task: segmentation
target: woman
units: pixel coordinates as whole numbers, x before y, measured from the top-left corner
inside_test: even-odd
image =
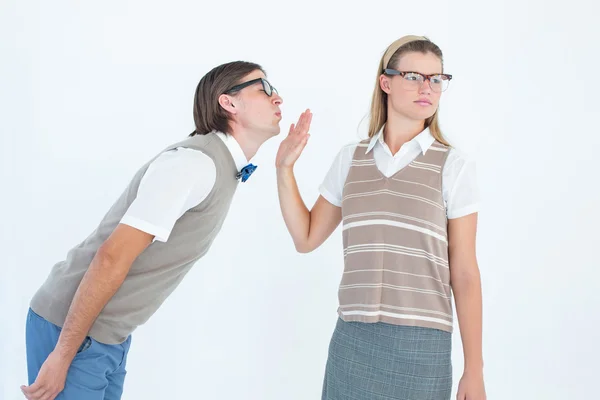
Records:
[[[444,140],[438,124],[437,113],[440,98],[452,77],[443,73],[442,51],[425,37],[406,36],[390,44],[380,61],[373,95],[368,139],[345,147],[340,152],[320,188],[320,195],[310,212],[301,199],[293,173],[293,166],[306,144],[312,114],[306,111],[281,144],[276,160],[280,203],[285,223],[299,252],[310,252],[322,244],[343,221],[344,270],[339,289],[339,318],[331,340],[321,399],[420,399],[435,400],[450,399],[452,385],[451,334],[453,329],[452,292],[454,296],[465,356],[464,371],[458,390],[457,399],[479,400],[486,398],[483,379],[481,287],[475,249],[477,217],[477,195],[474,166]]]

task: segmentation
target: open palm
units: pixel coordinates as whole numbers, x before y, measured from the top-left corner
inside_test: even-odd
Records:
[[[303,150],[307,142],[310,135],[308,133],[313,114],[308,109],[302,113],[296,125],[292,124],[287,137],[281,142],[276,158],[276,168],[285,168],[292,167],[299,157]]]

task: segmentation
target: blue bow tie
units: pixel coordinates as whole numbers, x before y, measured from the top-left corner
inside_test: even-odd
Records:
[[[252,164],[249,164],[244,167],[241,170],[236,176],[236,179],[241,179],[242,182],[246,182],[252,173],[256,170],[257,166],[256,166]]]

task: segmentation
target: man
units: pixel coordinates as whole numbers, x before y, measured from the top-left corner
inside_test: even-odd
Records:
[[[245,182],[255,167],[248,163],[263,143],[280,132],[282,99],[268,81],[262,67],[253,63],[238,61],[218,66],[204,76],[197,87],[193,111],[196,129],[187,139],[168,147],[139,169],[128,186],[104,217],[96,229],[82,242],[70,250],[65,260],[56,264],[45,282],[31,300],[26,329],[27,357],[29,386],[20,387],[26,398],[32,400],[52,400],[60,393],[61,400],[120,399],[123,390],[125,367],[132,331],[147,321],[176,287],[195,262],[207,252],[220,229],[228,211],[239,180]]]

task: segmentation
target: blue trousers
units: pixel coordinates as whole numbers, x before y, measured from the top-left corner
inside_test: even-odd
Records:
[[[119,400],[122,394],[126,371],[125,367],[131,340],[131,335],[123,344],[109,345],[101,343],[88,336],[81,345],[69,369],[63,391],[57,396],[55,400]],[[45,360],[54,349],[58,341],[61,328],[49,322],[29,309],[26,325],[26,346],[28,377],[29,385],[33,384]]]

